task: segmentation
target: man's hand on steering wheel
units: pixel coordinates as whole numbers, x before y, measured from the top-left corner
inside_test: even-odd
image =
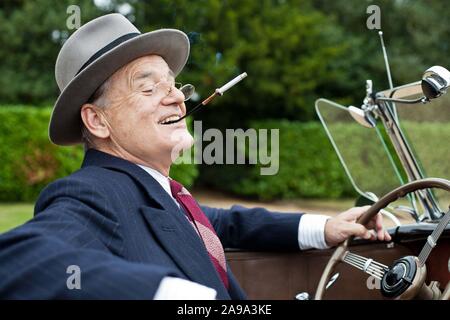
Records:
[[[330,246],[335,246],[341,243],[351,236],[355,236],[367,239],[385,241],[390,241],[391,237],[388,232],[383,229],[383,218],[381,213],[379,213],[372,218],[366,227],[356,222],[359,217],[371,207],[369,206],[364,206],[362,207],[355,207],[341,213],[335,217],[328,219],[325,225],[325,241]]]

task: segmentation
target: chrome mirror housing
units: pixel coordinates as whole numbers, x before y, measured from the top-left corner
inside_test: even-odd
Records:
[[[429,100],[437,98],[446,93],[450,85],[450,72],[446,68],[439,66],[433,66],[425,71],[422,78],[421,84],[422,90],[424,94]]]
[[[376,124],[375,120],[367,114],[361,109],[357,108],[353,106],[348,106],[348,110],[353,119],[363,126],[369,128],[374,128]]]

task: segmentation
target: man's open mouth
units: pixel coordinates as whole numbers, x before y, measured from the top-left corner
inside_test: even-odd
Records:
[[[182,117],[179,115],[171,115],[159,121],[158,124],[169,125],[174,123],[174,121],[176,121],[180,119]]]

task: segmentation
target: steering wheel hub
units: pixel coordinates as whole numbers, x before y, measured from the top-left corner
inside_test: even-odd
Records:
[[[399,296],[409,288],[413,281],[417,271],[417,267],[416,265],[415,258],[411,256],[408,256],[401,259],[395,261],[392,266],[384,275],[381,282],[381,291],[383,296],[391,298]]]

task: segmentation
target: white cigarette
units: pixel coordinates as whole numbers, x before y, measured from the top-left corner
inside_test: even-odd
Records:
[[[233,79],[220,88],[216,89],[216,93],[220,94],[218,95],[223,95],[223,93],[239,82],[246,77],[247,77],[247,73],[245,72],[244,72]]]

